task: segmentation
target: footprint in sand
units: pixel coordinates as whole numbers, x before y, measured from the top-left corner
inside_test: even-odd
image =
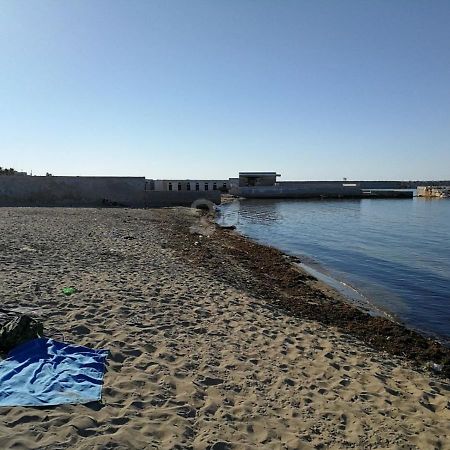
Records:
[[[87,327],[83,325],[79,325],[71,329],[72,333],[73,333],[77,335],[86,335],[90,333],[90,329]]]

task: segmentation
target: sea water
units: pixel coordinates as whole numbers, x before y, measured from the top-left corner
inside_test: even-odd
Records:
[[[220,223],[236,226],[239,232],[259,242],[273,246],[289,254],[300,257],[307,269],[336,287],[342,287],[353,300],[364,301],[393,316],[409,327],[440,338],[445,344],[450,345],[450,199],[407,199],[315,200],[239,200],[221,207]]]

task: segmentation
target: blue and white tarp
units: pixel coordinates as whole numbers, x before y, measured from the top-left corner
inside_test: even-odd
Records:
[[[40,406],[83,403],[100,400],[102,389],[107,351],[91,349],[86,347],[68,344],[45,338],[39,338],[25,343],[15,348],[8,354],[8,358],[0,362],[0,406]]]

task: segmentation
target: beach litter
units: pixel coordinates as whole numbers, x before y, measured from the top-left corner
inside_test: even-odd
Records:
[[[444,367],[442,364],[438,364],[433,362],[427,362],[429,363],[425,364],[425,368],[435,373],[440,373],[443,371]]]
[[[10,351],[7,358],[0,362],[0,406],[46,406],[51,405],[87,403],[100,400],[101,397],[107,351],[69,344],[46,338],[38,338],[27,342]]]
[[[62,289],[62,293],[68,296],[73,294],[77,292],[77,289],[73,287],[66,287]]]

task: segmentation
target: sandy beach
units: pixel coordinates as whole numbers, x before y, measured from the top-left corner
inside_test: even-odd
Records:
[[[352,323],[353,310],[305,275],[288,268],[294,264],[268,249],[255,258],[249,244],[231,232],[219,230],[199,218],[198,212],[184,208],[154,210],[35,208],[0,208],[0,311],[5,315],[24,312],[43,321],[47,337],[110,351],[101,402],[85,405],[68,405],[45,408],[20,407],[0,408],[0,449],[175,449],[216,450],[239,449],[443,449],[450,448],[450,386],[445,374],[433,374],[423,368],[428,358],[447,358],[446,350],[378,321],[381,333],[366,332],[364,315]],[[63,296],[62,287],[76,286],[76,294]],[[405,351],[397,351],[401,342]]]

